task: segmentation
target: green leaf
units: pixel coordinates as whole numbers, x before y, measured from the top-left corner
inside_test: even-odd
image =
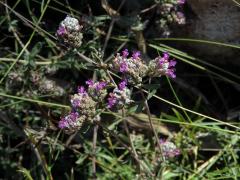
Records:
[[[24,177],[25,180],[33,180],[32,175],[31,177],[30,171],[25,168],[24,169],[23,167],[19,169],[18,172],[22,173]]]
[[[160,88],[160,84],[144,84],[143,87],[145,89],[152,90],[156,90]]]
[[[147,100],[151,99],[156,93],[157,91],[157,89],[155,89],[153,90],[148,93]]]

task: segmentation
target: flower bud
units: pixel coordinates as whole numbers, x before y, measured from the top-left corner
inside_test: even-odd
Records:
[[[58,39],[67,45],[74,48],[78,48],[81,46],[82,42],[83,35],[82,34],[81,29],[82,31],[82,26],[80,25],[78,20],[75,18],[67,16],[60,24],[58,29],[56,33],[58,37]]]

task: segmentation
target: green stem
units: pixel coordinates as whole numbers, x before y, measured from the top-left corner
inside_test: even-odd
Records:
[[[15,96],[2,93],[0,93],[0,96],[6,97],[14,99],[22,100],[24,101],[36,103],[42,105],[52,106],[59,107],[63,108],[70,109],[70,106],[60,104],[47,102],[39,100],[30,99],[28,98]]]

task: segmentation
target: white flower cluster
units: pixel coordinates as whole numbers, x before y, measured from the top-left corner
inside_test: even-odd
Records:
[[[79,21],[75,18],[67,16],[61,23],[61,26],[65,27],[67,30],[72,31],[79,31],[81,28],[80,24],[79,26]]]

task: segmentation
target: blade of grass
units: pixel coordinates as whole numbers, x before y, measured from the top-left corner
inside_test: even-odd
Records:
[[[236,45],[234,45],[226,43],[219,42],[215,41],[203,40],[199,39],[183,38],[157,38],[153,40],[168,41],[177,41],[192,42],[199,43],[210,44],[214,45],[223,46],[227,47],[232,48],[240,49],[240,46]]]
[[[198,177],[202,177],[216,162],[224,153],[225,152],[229,149],[234,145],[236,144],[239,138],[240,137],[235,136],[229,144],[222,150],[216,155],[212,157],[198,168],[196,172],[188,178],[189,180],[194,179],[196,179],[193,177],[197,176]]]
[[[215,118],[211,117],[195,111],[189,109],[184,107],[182,107],[172,102],[167,100],[167,99],[162,98],[156,95],[154,95],[152,96],[159,100],[173,106],[183,110],[187,111],[191,113],[205,118],[213,121],[221,123],[227,126],[232,127],[239,130],[240,128],[240,127],[235,126],[228,123]],[[109,72],[116,77],[120,78],[119,76],[112,72]],[[143,89],[143,93],[144,92],[148,94],[148,91]],[[135,88],[139,89],[139,87],[135,86]]]
[[[14,99],[16,99],[29,102],[36,103],[42,105],[50,106],[55,107],[59,107],[63,108],[70,109],[70,106],[60,104],[47,102],[45,101],[37,100],[23,97],[13,96],[15,95],[10,95],[2,93],[0,93],[0,96],[6,97]]]
[[[173,93],[175,98],[180,106],[182,106],[182,104],[177,95],[168,77],[166,77],[168,83],[172,92]],[[185,110],[183,110],[183,112],[187,118],[188,120],[188,121],[192,122],[191,118],[190,118]]]
[[[232,80],[230,80],[230,79],[218,74],[219,73],[216,73],[202,66],[190,61],[186,59],[176,55],[171,52],[168,53],[173,57],[177,58],[178,60],[182,60],[182,61],[195,67],[199,69],[207,72],[217,76],[218,77],[219,77],[227,82],[231,83],[232,84],[238,84],[238,83]],[[161,47],[151,44],[148,45],[153,48],[162,52],[164,52],[168,49],[162,48]]]
[[[240,76],[239,76],[228,71],[217,66],[207,62],[194,57],[189,55],[188,54],[183,52],[176,49],[163,44],[161,44],[158,46],[165,48],[167,48],[165,49],[169,52],[175,53],[174,54],[182,56],[186,58],[194,61],[199,62],[205,65],[213,68],[220,71],[221,72],[225,73],[239,80],[240,80]]]
[[[161,101],[173,106],[186,111],[199,116],[204,117],[207,119],[217,122],[221,123],[227,126],[232,127],[236,129],[240,130],[240,127],[238,127],[234,125],[228,123],[212,117],[199,113],[195,111],[193,111],[187,108],[183,107],[180,106],[167,100],[156,95],[154,95],[152,96],[160,100],[161,100]]]

